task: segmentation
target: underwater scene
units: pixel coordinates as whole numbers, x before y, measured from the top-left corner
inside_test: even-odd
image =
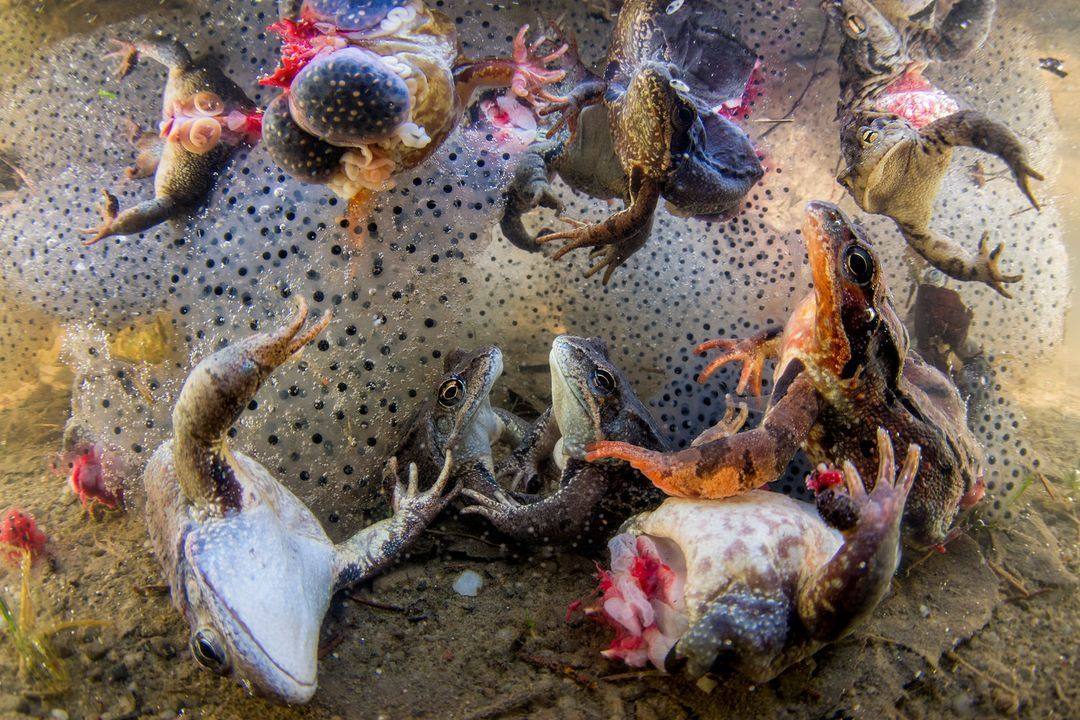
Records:
[[[1080,639],[1080,317],[1072,306],[1080,262],[1080,5],[1070,0],[583,0],[0,0],[0,719],[591,719],[1077,717]]]

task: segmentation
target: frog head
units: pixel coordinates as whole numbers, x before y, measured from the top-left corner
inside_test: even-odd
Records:
[[[885,273],[864,231],[853,223],[836,205],[822,201],[808,203],[803,229],[814,283],[816,365],[843,382],[859,376],[869,367],[883,372],[893,384],[899,377],[908,348],[908,336],[892,305],[885,279]]]

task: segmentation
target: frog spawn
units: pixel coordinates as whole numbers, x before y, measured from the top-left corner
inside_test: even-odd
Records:
[[[814,83],[791,123],[777,126],[754,120],[784,116],[809,77],[794,61],[814,51],[823,19],[813,5],[794,13],[741,1],[727,6],[733,31],[762,56],[763,88],[746,125],[769,170],[731,222],[684,220],[659,210],[651,241],[605,289],[580,276],[580,268],[515,250],[492,229],[510,155],[483,121],[457,132],[427,163],[401,176],[364,227],[342,224],[343,202],[287,177],[261,147],[239,152],[202,210],[144,233],[82,249],[76,229],[96,221],[97,187],[116,186],[126,207],[149,191],[136,185],[111,185],[135,154],[115,132],[122,114],[149,120],[160,114],[161,72],[140,65],[120,87],[98,55],[109,51],[108,37],[135,37],[150,30],[145,21],[130,21],[34,49],[27,73],[7,76],[1,136],[34,136],[19,158],[38,191],[20,191],[0,220],[0,293],[21,312],[6,310],[0,336],[17,338],[3,352],[38,349],[50,326],[29,324],[42,313],[67,327],[65,356],[76,374],[74,415],[136,470],[169,432],[169,412],[191,364],[231,341],[277,324],[294,294],[337,318],[318,342],[269,381],[235,429],[234,444],[257,458],[315,511],[335,540],[353,531],[379,503],[376,476],[410,411],[442,367],[442,355],[454,348],[496,343],[506,354],[506,373],[500,383],[539,408],[547,401],[546,357],[555,333],[604,334],[618,363],[679,447],[720,419],[737,375],[725,369],[706,387],[693,381],[706,362],[692,355],[693,346],[715,336],[743,337],[785,319],[809,284],[801,242],[794,234],[807,198],[840,198],[832,162],[838,155],[832,113],[837,91],[834,71]],[[1003,510],[1033,461],[1023,438],[1023,416],[1009,404],[1003,382],[1058,342],[1068,283],[1056,210],[1009,215],[1024,206],[1006,180],[974,184],[969,168],[979,155],[960,150],[948,176],[934,217],[972,248],[983,229],[1013,238],[1007,262],[1026,277],[1009,303],[980,288],[958,288],[976,315],[972,335],[992,359],[987,401],[972,420],[990,464],[987,510]],[[1056,141],[1043,74],[1024,62],[1032,46],[1015,20],[1003,12],[986,46],[971,59],[933,69],[933,80],[952,94],[1042,139],[1033,149],[1036,166],[1049,169]],[[154,28],[190,38],[191,51],[214,56],[262,107],[271,94],[256,91],[256,78],[274,68],[277,41],[259,35],[274,19],[261,2],[198,4],[216,23],[203,24],[197,11],[154,10]],[[520,10],[448,2],[469,56],[509,43],[519,25],[533,19]],[[176,353],[153,363],[118,355],[111,340],[124,328],[137,327],[163,311]],[[889,220],[867,218],[869,232],[884,258],[898,305],[907,297],[905,246]],[[549,3],[539,8],[552,17],[564,10],[587,62],[602,57],[611,25],[577,7]],[[569,214],[596,220],[608,214],[597,202],[561,191]],[[797,462],[776,487],[796,492],[809,468]],[[835,57],[835,35],[817,67],[825,70]],[[540,212],[530,230],[554,226],[554,217]],[[79,117],[80,123],[39,123],[38,118]]]

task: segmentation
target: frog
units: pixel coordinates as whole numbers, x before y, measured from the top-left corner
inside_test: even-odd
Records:
[[[590,277],[601,272],[603,285],[646,241],[661,197],[677,216],[730,217],[764,173],[755,148],[742,128],[715,110],[734,98],[741,98],[755,66],[757,56],[733,36],[720,30],[720,9],[703,4],[628,0],[619,12],[603,75],[592,74],[572,53],[573,82],[564,99],[548,103],[539,109],[540,116],[560,115],[541,141],[520,159],[506,194],[501,229],[511,243],[530,252],[556,240],[563,243],[551,257],[556,260],[579,248],[590,248],[591,265],[584,274]],[[550,186],[556,173],[574,189],[597,198],[622,200],[626,207],[594,225],[564,216],[571,229],[547,232],[533,238],[524,229],[520,216],[540,206],[562,209]]]
[[[146,521],[152,546],[168,582],[174,604],[189,624],[191,653],[197,663],[220,675],[230,677],[250,691],[281,703],[306,703],[316,693],[319,630],[334,592],[344,590],[392,565],[452,499],[458,490],[451,478],[453,461],[451,452],[428,489],[421,492],[417,465],[409,465],[407,480],[399,480],[396,458],[387,463],[386,476],[393,481],[392,516],[368,526],[341,543],[333,544],[312,511],[253,457],[229,446],[228,433],[268,377],[315,338],[332,319],[327,312],[306,330],[307,304],[300,300],[295,316],[280,328],[247,337],[202,359],[186,378],[172,412],[172,436],[155,451],[142,476],[146,492]]]
[[[515,96],[533,102],[542,97],[555,98],[544,89],[564,76],[564,71],[555,66],[565,49],[543,35],[532,43],[526,41],[529,25],[524,25],[514,38],[511,56],[470,59],[462,55],[453,20],[419,0],[307,0],[281,4],[282,17],[268,28],[283,38],[281,61],[275,71],[258,82],[284,91],[267,104],[263,144],[273,161],[289,174],[304,182],[325,185],[359,211],[372,206],[378,194],[395,186],[395,176],[424,162],[453,130],[477,89],[489,87],[509,87]]]
[[[949,237],[930,227],[935,202],[956,146],[969,146],[1003,159],[1022,194],[1037,211],[1040,206],[1030,187],[1032,180],[1043,181],[1043,175],[1033,168],[1022,141],[1005,124],[977,110],[962,109],[948,96],[933,86],[921,75],[929,62],[965,57],[984,43],[996,8],[994,0],[965,0],[955,3],[943,20],[934,24],[931,12],[890,18],[868,0],[828,0],[822,4],[844,33],[840,54],[840,101],[842,170],[836,178],[863,211],[892,217],[909,246],[931,265],[954,279],[984,283],[1006,298],[1012,297],[1005,285],[1021,281],[1022,274],[1005,274],[999,267],[1005,244],[990,247],[988,231],[982,235],[974,255]]]
[[[686,449],[665,454],[619,442],[599,442],[590,447],[586,460],[617,458],[628,461],[668,494],[683,497],[723,498],[742,493],[778,479],[800,447],[814,464],[836,457],[850,458],[863,476],[872,477],[876,427],[885,427],[896,444],[922,447],[920,472],[904,512],[909,544],[925,547],[945,543],[961,502],[981,487],[986,470],[985,454],[966,423],[966,406],[953,382],[909,348],[909,337],[894,308],[885,273],[867,233],[834,204],[815,200],[807,204],[802,230],[813,280],[813,290],[797,305],[783,328],[769,327],[746,339],[719,338],[698,345],[697,353],[721,350],[697,378],[703,383],[719,368],[739,360],[743,365],[736,392],[760,394],[765,361],[776,357],[772,391],[759,426],[727,437],[708,428]]]
[[[500,443],[513,447],[519,444],[530,430],[530,423],[507,410],[492,406],[491,395],[493,386],[503,372],[503,354],[497,346],[486,346],[471,352],[458,349],[447,354],[444,361],[444,372],[425,399],[412,413],[391,455],[417,465],[425,477],[432,477],[444,463],[446,454],[452,450],[455,458],[454,480],[463,487],[493,493],[497,487],[492,447]]]
[[[183,44],[172,38],[155,36],[130,42],[114,40],[119,49],[105,57],[119,57],[117,76],[121,80],[132,71],[140,57],[150,58],[169,70],[162,103],[162,117],[158,133],[141,133],[137,125],[132,125],[131,140],[139,151],[135,165],[125,170],[127,179],[154,178],[154,197],[120,212],[118,198],[108,189],[102,190],[102,202],[97,206],[102,219],[100,225],[81,231],[89,236],[83,245],[92,245],[108,237],[141,233],[196,207],[212,190],[217,177],[238,149],[256,143],[261,135],[262,114],[243,89],[209,59],[195,60]]]
[[[533,426],[521,444],[498,466],[498,478],[529,476],[541,458],[551,457],[560,472],[556,490],[542,496],[525,492],[531,488],[513,485],[489,494],[466,487],[462,495],[470,503],[460,512],[485,518],[501,533],[523,543],[562,545],[587,549],[635,512],[658,505],[664,496],[635,471],[621,463],[604,465],[585,462],[586,445],[599,440],[622,440],[660,451],[669,448],[667,439],[625,375],[611,360],[608,345],[602,338],[561,335],[553,340],[549,355],[552,405]]]
[[[761,489],[723,499],[667,498],[657,509],[632,517],[609,543],[610,569],[601,569],[600,601],[586,611],[617,631],[604,656],[638,668],[651,663],[665,673],[681,672],[695,680],[710,672],[722,676],[739,674],[756,683],[767,682],[826,646],[850,634],[871,615],[889,590],[901,553],[900,528],[905,500],[914,485],[920,460],[920,447],[910,444],[898,473],[888,430],[876,429],[878,465],[875,479],[865,483],[853,463],[845,460],[841,483],[823,492],[843,499],[844,512],[829,511],[778,492]]]

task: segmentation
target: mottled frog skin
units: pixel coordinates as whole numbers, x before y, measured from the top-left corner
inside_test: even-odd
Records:
[[[395,175],[424,161],[455,127],[475,90],[482,87],[509,87],[517,96],[530,101],[545,95],[544,86],[563,78],[563,71],[549,68],[565,51],[564,47],[542,57],[533,54],[540,46],[525,44],[526,25],[514,40],[513,57],[470,60],[461,56],[454,21],[419,0],[306,0],[281,5],[282,19],[270,27],[284,38],[281,63],[276,71],[259,82],[284,89],[267,107],[264,143],[272,158],[288,173],[307,182],[325,184],[358,207],[370,206],[376,194],[393,187]]]
[[[623,634],[605,654],[640,667],[648,660],[670,673],[681,669],[693,679],[711,671],[721,675],[738,672],[755,682],[766,682],[823,647],[847,635],[874,610],[888,590],[900,556],[899,528],[905,500],[913,484],[919,459],[919,448],[911,446],[899,475],[894,467],[893,448],[884,429],[877,434],[879,465],[875,482],[865,485],[851,462],[846,464],[842,491],[855,512],[842,531],[825,523],[812,506],[779,493],[760,490],[721,500],[669,498],[657,509],[631,519],[611,544],[613,583],[605,592],[601,613]],[[658,582],[628,593],[622,590],[659,565]],[[626,568],[640,554],[646,562]]]
[[[529,427],[528,423],[509,412],[491,405],[490,395],[493,385],[503,372],[503,355],[497,346],[487,346],[470,353],[458,350],[447,355],[443,375],[411,417],[393,455],[403,462],[414,463],[420,468],[422,476],[433,477],[443,465],[448,452],[452,450],[455,461],[454,479],[464,487],[490,493],[497,489],[494,479],[493,445],[501,442],[513,446],[521,442]]]
[[[108,189],[103,191],[104,200],[100,207],[103,222],[97,227],[84,230],[91,236],[85,243],[89,245],[114,235],[127,235],[145,231],[197,205],[211,190],[218,174],[238,147],[255,142],[260,137],[261,119],[254,104],[240,87],[209,61],[194,61],[184,45],[172,39],[155,37],[131,43],[118,43],[122,48],[116,53],[121,59],[118,74],[122,79],[133,67],[138,57],[149,57],[167,68],[168,76],[163,96],[161,131],[131,138],[141,150],[135,166],[126,171],[129,178],[154,177],[154,198],[120,212],[118,200]]]
[[[966,408],[953,382],[908,349],[908,336],[894,310],[883,272],[867,236],[834,205],[817,201],[809,203],[803,228],[815,289],[796,309],[782,330],[768,330],[748,340],[715,340],[698,347],[699,353],[713,348],[725,351],[703,372],[702,380],[727,362],[744,361],[738,392],[749,386],[760,393],[762,367],[767,357],[777,357],[773,391],[760,427],[721,438],[708,429],[689,449],[664,455],[619,443],[597,443],[586,458],[620,458],[629,461],[668,494],[685,497],[727,497],[758,487],[779,477],[800,445],[815,464],[835,458],[850,459],[865,477],[874,470],[874,428],[884,427],[896,444],[922,447],[922,466],[904,513],[916,545],[944,542],[961,500],[982,485],[984,454],[966,424]]]
[[[598,77],[577,63],[574,85],[565,99],[541,109],[542,115],[561,111],[562,117],[551,129],[552,137],[524,157],[509,190],[502,227],[511,243],[531,251],[539,244],[563,240],[554,260],[577,248],[590,247],[597,262],[587,272],[588,277],[603,270],[603,282],[647,241],[659,199],[663,197],[680,215],[729,216],[764,173],[753,147],[743,130],[712,110],[722,102],[741,97],[756,60],[745,46],[717,29],[722,20],[717,7],[692,0],[681,5],[657,0],[628,0],[620,10],[603,75]],[[522,229],[520,215],[539,206],[559,207],[548,185],[556,172],[575,189],[600,198],[622,198],[626,208],[595,225],[567,219],[574,228],[532,238]],[[587,108],[599,104],[604,112],[589,112]]]
[[[645,406],[639,401],[628,379],[611,361],[606,343],[598,338],[585,338],[563,335],[554,339],[549,358],[552,381],[552,408],[541,417],[506,462],[514,468],[537,466],[539,457],[552,457],[561,471],[557,489],[548,496],[464,491],[474,504],[462,511],[486,517],[500,532],[527,543],[556,543],[585,547],[605,537],[632,513],[656,506],[663,496],[636,472],[622,464],[592,464],[584,461],[586,445],[601,440],[620,440],[656,450],[666,449],[667,442]],[[507,476],[504,466],[500,466],[499,476]],[[522,457],[530,458],[525,463],[517,460]]]
[[[416,465],[410,467],[408,483],[397,481],[395,460],[388,471],[394,479],[393,516],[369,526],[339,545],[333,544],[311,511],[255,459],[228,447],[227,432],[274,369],[294,356],[330,322],[329,313],[304,332],[307,309],[302,302],[294,320],[280,329],[246,338],[203,359],[188,376],[173,412],[173,438],[156,450],[143,475],[147,494],[146,519],[152,545],[168,581],[174,603],[189,623],[191,651],[197,662],[216,673],[231,677],[251,691],[285,703],[306,703],[316,691],[319,630],[333,592],[370,577],[392,564],[456,494],[451,486],[449,457],[428,491],[420,492]]]
[[[841,146],[845,168],[837,178],[864,211],[893,217],[910,246],[935,268],[958,280],[983,282],[1009,298],[1005,284],[1020,281],[1021,275],[1004,275],[999,268],[1003,244],[991,250],[985,233],[974,255],[948,237],[930,228],[934,204],[956,146],[969,146],[998,156],[1007,164],[1021,191],[1035,208],[1039,207],[1030,188],[1030,179],[1044,179],[1031,165],[1023,144],[1006,125],[978,111],[958,109],[957,104],[922,78],[922,71],[930,62],[965,57],[985,42],[995,10],[995,0],[959,0],[940,22],[934,22],[932,5],[913,17],[886,14],[868,0],[828,0],[822,5],[838,23],[844,35],[840,55],[840,88]]]

